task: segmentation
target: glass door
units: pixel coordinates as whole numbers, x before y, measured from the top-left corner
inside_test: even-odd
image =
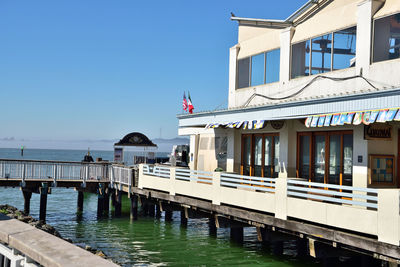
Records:
[[[352,186],[352,177],[353,157],[353,135],[351,134],[344,134],[343,137],[343,170],[342,185]]]
[[[262,136],[259,136],[257,134],[254,138],[254,176],[261,177],[262,177],[262,146],[263,145],[262,138],[263,140]]]
[[[298,140],[298,147],[299,145],[298,154],[298,168],[297,177],[306,179],[311,180],[310,174],[311,164],[310,158],[311,134],[300,134]]]
[[[341,169],[341,135],[335,134],[331,135],[329,135],[329,164],[328,179],[328,183],[331,184],[335,184],[339,185],[340,183]]]
[[[243,147],[242,151],[242,174],[245,175],[251,175],[251,136],[249,135],[244,135],[242,139],[242,143]]]
[[[272,178],[277,178],[279,175],[280,168],[279,165],[279,152],[280,140],[279,136],[274,136],[274,151],[273,156],[274,154],[273,174]]]
[[[320,183],[324,183],[325,181],[325,135],[315,135],[314,138],[314,164],[313,181]]]

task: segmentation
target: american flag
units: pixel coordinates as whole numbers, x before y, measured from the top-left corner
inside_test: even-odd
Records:
[[[186,98],[185,92],[184,91],[183,100],[183,105],[182,103],[183,107],[183,110],[186,111],[187,111],[188,105]]]

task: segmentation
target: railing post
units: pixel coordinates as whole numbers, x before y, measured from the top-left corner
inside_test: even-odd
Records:
[[[53,176],[53,184],[56,188],[57,184],[57,164],[54,165]]]
[[[399,230],[400,226],[400,207],[399,209],[400,202],[399,198],[400,196],[400,191],[397,189],[378,189],[378,208],[377,212],[378,222],[378,241],[389,243],[394,245],[399,246],[400,232]]]
[[[175,185],[176,178],[175,180],[176,172],[176,168],[171,168],[170,171],[170,189],[169,191],[170,195],[175,195],[176,189],[176,183]]]
[[[86,164],[83,165],[84,169],[84,173],[85,172],[82,178],[83,178],[83,180],[82,187],[85,188],[86,188],[86,181],[89,175],[89,166]]]
[[[133,176],[132,173],[133,175],[133,170],[130,168],[128,171],[128,195],[130,199],[131,192],[131,189]]]
[[[213,191],[212,204],[216,205],[220,205],[221,201],[221,189],[220,184],[221,172],[213,172],[213,178],[212,183]]]
[[[110,167],[110,184],[112,189],[114,186],[115,179],[114,174],[114,167],[112,164]]]
[[[144,165],[143,164],[139,164],[139,168],[138,183],[138,187],[139,189],[143,189],[143,178],[144,180],[143,176],[144,175],[143,173],[143,169]]]
[[[21,183],[21,187],[25,187],[26,183],[25,184],[26,169],[26,165],[24,162],[23,166],[22,173],[21,181],[22,179]]]
[[[287,218],[287,179],[285,178],[276,178],[275,181],[275,217],[284,220],[288,219]]]

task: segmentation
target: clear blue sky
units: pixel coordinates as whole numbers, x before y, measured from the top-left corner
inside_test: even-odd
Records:
[[[17,139],[61,139],[65,140],[121,138],[124,134],[134,131],[142,131],[151,138],[159,137],[161,127],[163,139],[177,136],[177,123],[176,114],[181,113],[183,91],[189,91],[196,111],[211,110],[221,105],[226,107],[228,91],[228,70],[229,48],[237,42],[237,22],[230,21],[230,11],[241,17],[284,19],[307,1],[281,1],[254,0],[180,1],[86,0],[56,1],[52,0],[1,0],[0,8],[0,138],[13,137]]]

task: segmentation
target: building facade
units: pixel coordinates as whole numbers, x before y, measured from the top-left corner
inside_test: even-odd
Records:
[[[226,110],[179,115],[179,135],[190,135],[190,169],[212,171],[218,168],[243,175],[274,178],[278,177],[299,178],[314,182],[362,187],[380,187],[399,188],[400,180],[400,0],[311,0],[285,20],[254,19],[235,17],[230,18],[238,23],[238,43],[230,49],[228,106]]]

